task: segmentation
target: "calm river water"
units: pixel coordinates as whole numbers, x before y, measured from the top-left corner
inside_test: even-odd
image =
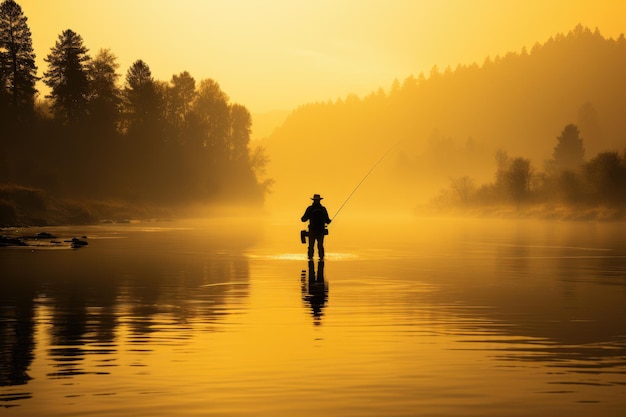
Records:
[[[89,245],[83,248],[48,247],[0,249],[0,415],[11,416],[387,416],[623,416],[626,409],[626,223],[574,223],[531,221],[416,219],[364,219],[357,226],[338,221],[331,226],[325,263],[308,263],[298,234],[302,224],[295,222],[265,220],[261,223],[231,219],[196,222],[114,224],[90,227],[42,229],[63,239],[86,235]]]

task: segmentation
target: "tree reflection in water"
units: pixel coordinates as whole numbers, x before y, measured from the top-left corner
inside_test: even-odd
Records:
[[[158,343],[171,343],[172,337],[179,340],[191,337],[191,321],[209,329],[234,310],[223,307],[228,299],[247,297],[249,265],[241,250],[219,252],[209,245],[200,245],[196,240],[176,247],[166,240],[159,241],[131,234],[128,238],[101,240],[83,250],[36,250],[21,249],[2,253],[2,278],[0,282],[0,387],[14,387],[28,384],[37,344],[45,347],[49,362],[46,377],[50,379],[71,379],[78,375],[93,374],[97,375],[108,374],[117,364],[120,349],[149,352]],[[8,406],[31,397],[31,393],[13,389],[0,396],[0,406]],[[127,250],[134,246],[147,250]],[[171,332],[166,336],[155,336],[162,332]]]

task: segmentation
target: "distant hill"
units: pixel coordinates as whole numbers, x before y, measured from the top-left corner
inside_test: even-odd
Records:
[[[271,135],[276,128],[281,125],[289,114],[289,111],[285,110],[275,110],[266,112],[252,114],[253,126],[251,137],[253,140],[266,138]]]
[[[598,31],[578,26],[566,35],[559,34],[530,48],[487,59],[481,64],[463,65],[442,70],[435,66],[428,75],[411,76],[402,82],[396,81],[388,91],[381,89],[365,97],[349,96],[342,100],[308,104],[297,109],[263,143],[271,159],[268,174],[276,181],[274,201],[286,205],[286,198],[299,200],[314,192],[330,195],[333,205],[339,205],[357,183],[392,145],[393,150],[359,192],[362,206],[384,201],[393,206],[411,206],[430,197],[453,176],[468,175],[481,181],[494,175],[496,149],[503,149],[511,155],[530,158],[537,169],[542,169],[544,160],[550,158],[558,136],[565,125],[575,123],[580,129],[588,159],[603,150],[622,150],[626,145],[626,41],[622,35],[617,39],[607,39]]]

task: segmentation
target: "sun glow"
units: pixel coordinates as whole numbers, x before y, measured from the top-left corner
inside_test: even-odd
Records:
[[[124,72],[137,58],[147,62],[156,78],[167,81],[174,75],[187,70],[197,79],[211,78],[217,80],[233,101],[243,104],[255,112],[293,108],[306,102],[333,99],[352,93],[367,94],[381,86],[387,89],[393,80],[428,72],[434,64],[441,68],[483,61],[486,56],[493,56],[533,45],[559,32],[567,32],[579,23],[592,28],[598,27],[605,36],[618,37],[625,27],[626,5],[620,1],[590,2],[586,1],[514,2],[486,1],[475,2],[457,1],[340,1],[323,0],[314,2],[286,0],[263,2],[251,0],[227,1],[186,1],[175,4],[164,0],[115,0],[84,3],[76,0],[44,2],[37,0],[20,0],[20,4],[30,21],[40,74],[47,69],[43,60],[61,32],[69,28],[81,35],[93,54],[101,48],[109,48],[119,57],[120,71]]]

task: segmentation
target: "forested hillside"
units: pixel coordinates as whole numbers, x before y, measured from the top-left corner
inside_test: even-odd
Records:
[[[36,210],[41,217],[47,214],[39,207],[28,207],[23,197],[30,192],[40,206],[46,202],[59,199],[111,201],[113,205],[154,205],[160,207],[179,207],[192,204],[261,204],[266,190],[257,178],[257,170],[263,170],[264,157],[250,148],[251,115],[244,105],[233,103],[215,80],[205,79],[198,82],[186,70],[176,74],[168,81],[154,80],[149,64],[138,58],[122,77],[114,52],[106,49],[91,53],[81,36],[70,29],[62,31],[55,44],[46,55],[47,68],[37,69],[28,20],[15,0],[4,0],[0,6],[0,206],[1,225],[26,217],[24,210]],[[50,90],[45,97],[37,94],[37,82],[40,78]]]
[[[294,111],[286,121],[266,142],[271,161],[270,174],[276,180],[275,191],[290,196],[313,192],[330,193],[336,201],[341,201],[367,171],[390,147],[394,148],[359,192],[364,195],[363,203],[385,200],[394,205],[414,205],[428,200],[455,177],[468,176],[475,182],[495,180],[497,168],[496,152],[501,149],[505,154],[527,158],[534,173],[543,170],[545,161],[551,159],[558,137],[566,125],[573,124],[579,129],[587,160],[604,151],[621,151],[626,145],[626,42],[623,35],[618,39],[607,39],[598,31],[579,26],[566,35],[559,35],[520,51],[488,58],[481,64],[460,65],[455,69],[433,67],[429,74],[420,74],[395,83],[386,91],[382,89],[366,97],[351,96],[332,102],[307,104]]]

